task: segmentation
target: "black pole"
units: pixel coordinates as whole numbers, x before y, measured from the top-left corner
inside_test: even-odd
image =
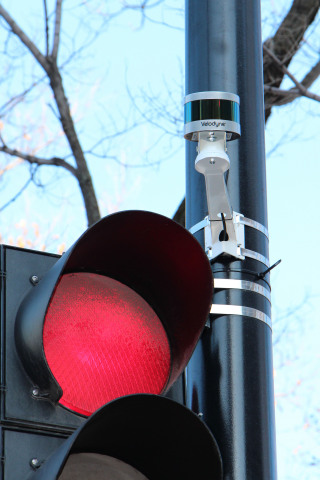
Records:
[[[264,480],[276,480],[275,431],[272,356],[272,331],[266,320],[271,315],[269,274],[259,275],[267,269],[267,264],[258,257],[241,259],[220,257],[211,262],[214,279],[225,279],[229,281],[226,287],[215,289],[213,304],[242,307],[240,315],[238,309],[236,314],[223,313],[211,317],[211,327],[206,329],[187,368],[187,404],[192,410],[201,415],[215,436],[221,451],[224,470],[224,479],[241,480],[255,479]],[[267,227],[262,59],[260,1],[253,0],[186,0],[186,94],[207,91],[231,92],[240,96],[240,107],[241,139],[228,142],[228,151],[231,162],[228,179],[228,189],[233,210],[242,214],[247,218]],[[191,228],[208,214],[204,177],[193,168],[196,155],[196,143],[187,141],[186,169],[187,173],[186,212],[186,227]],[[245,226],[246,248],[268,258],[268,241],[266,233],[260,229]],[[203,244],[203,231],[195,235]]]

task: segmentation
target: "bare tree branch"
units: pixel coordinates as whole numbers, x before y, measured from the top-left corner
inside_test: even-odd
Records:
[[[55,23],[54,38],[52,52],[51,57],[52,55],[52,60],[56,62],[57,58],[59,45],[60,41],[61,18],[62,12],[62,0],[57,0],[56,4],[55,17]]]
[[[302,95],[301,89],[295,87],[288,90],[284,90],[276,87],[265,85],[264,87],[266,103],[268,96],[267,94],[270,93],[274,94],[274,98],[278,98],[275,100],[273,100],[273,104],[269,105],[265,103],[265,108],[276,106],[281,106],[290,103]],[[318,61],[314,67],[308,73],[300,83],[303,88],[308,89],[320,75],[320,61]],[[311,95],[304,95],[312,99],[319,101],[310,91]]]
[[[73,120],[71,115],[68,101],[65,94],[61,76],[58,68],[56,64],[52,62],[49,77],[50,79],[50,83],[59,112],[62,126],[77,165],[79,185],[84,199],[88,220],[88,225],[91,225],[100,219],[100,213],[92,181],[84,155],[79,139],[76,132]]]
[[[26,182],[20,189],[10,200],[0,207],[0,212],[4,210],[6,208],[12,203],[17,200],[20,196],[27,188],[32,181],[33,179],[33,172],[30,177]]]
[[[8,43],[13,33],[24,45],[35,61],[42,67],[46,74],[45,80],[49,80],[49,84],[57,107],[54,111],[56,118],[61,125],[70,150],[69,154],[63,155],[63,159],[57,157],[43,158],[31,155],[27,152],[21,152],[4,144],[0,149],[1,152],[18,157],[33,164],[62,166],[71,172],[78,181],[84,203],[89,225],[100,219],[99,208],[91,176],[88,167],[84,151],[80,142],[80,137],[76,131],[74,119],[71,113],[63,79],[64,65],[59,65],[57,61],[62,33],[67,34],[61,30],[62,9],[63,5],[62,0],[55,0],[54,13],[50,13],[48,0],[42,0],[44,16],[44,46],[42,54],[39,47],[16,22],[4,7],[0,4],[0,15],[7,25],[8,37]],[[140,27],[146,19],[152,21],[146,14],[164,2],[164,0],[123,0],[110,7],[108,2],[102,2],[99,14],[102,20],[99,27],[91,29],[90,35],[81,40],[80,47],[72,36],[68,39],[72,45],[70,54],[66,48],[64,53],[68,53],[68,57],[64,64],[66,64],[75,59],[75,56],[91,45],[108,25],[111,19],[115,18],[129,10],[140,12],[141,19]],[[20,94],[13,97],[2,108],[2,114],[7,113],[13,106],[22,101],[37,84],[31,79],[32,85]],[[79,8],[86,8],[89,14],[95,11],[97,5],[90,6],[92,2],[79,2]],[[80,19],[79,25],[90,24],[90,18]],[[67,160],[71,155],[75,162],[75,167],[69,164]],[[92,156],[104,153],[100,151],[93,152],[91,148],[89,152]],[[104,139],[112,136],[105,135]],[[55,107],[50,104],[49,109]],[[53,38],[50,37],[53,30]]]
[[[320,8],[320,0],[294,0],[289,11],[281,23],[274,36],[263,43],[279,60],[283,66],[288,67],[293,58],[299,49],[302,41],[307,30],[314,20]],[[264,53],[263,61],[264,71],[264,84],[268,86],[279,88],[284,77],[285,73],[277,62],[276,62],[266,53]],[[278,99],[271,90],[265,94],[265,104],[267,107],[265,110],[265,120],[267,121],[271,113],[272,105],[277,104]]]
[[[273,59],[276,64],[278,64],[281,69],[293,82],[296,86],[298,91],[299,91],[301,96],[304,96],[317,101],[320,102],[320,96],[315,94],[311,92],[301,83],[294,77],[288,69],[269,49],[265,44],[263,47],[264,52],[265,52]]]
[[[38,80],[34,82],[26,89],[22,92],[12,97],[0,107],[0,118],[7,114],[7,113],[19,103],[23,101],[27,94],[31,92],[33,89],[35,87],[45,80],[48,76],[43,76]]]
[[[317,79],[320,75],[320,59],[308,73],[304,78],[301,83],[305,88],[309,88]]]
[[[65,93],[61,75],[55,59],[50,56],[46,58],[11,17],[5,9],[0,4],[0,14],[8,24],[13,32],[29,50],[34,57],[47,73],[59,113],[62,127],[77,165],[77,178],[84,202],[89,226],[100,219],[100,213],[98,204],[90,173],[85,158],[78,136],[76,132],[73,119],[70,112],[69,103]],[[54,52],[58,52],[61,15],[61,0],[57,0],[57,5],[59,11],[56,14],[54,44]]]
[[[49,64],[44,55],[40,51],[37,47],[25,33],[17,24],[9,14],[3,7],[0,3],[0,14],[7,23],[13,32],[21,41],[32,54],[45,71],[49,74]]]
[[[48,57],[49,53],[49,27],[48,18],[47,1],[45,0],[43,0],[45,17],[45,29],[46,47],[46,57]]]
[[[7,146],[3,144],[0,148],[0,151],[9,155],[15,157],[22,159],[32,164],[53,166],[62,167],[69,171],[73,175],[78,179],[78,174],[77,170],[70,164],[63,159],[58,157],[53,157],[49,159],[44,158],[24,153],[15,149],[12,149]]]

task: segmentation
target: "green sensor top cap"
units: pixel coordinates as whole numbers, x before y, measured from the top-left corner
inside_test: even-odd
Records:
[[[240,127],[240,118],[239,107],[240,99],[236,94],[224,92],[214,92],[201,92],[190,94],[185,97],[184,112],[184,136],[187,140],[198,141],[198,134],[203,131],[212,132],[219,131],[226,132],[227,136],[227,140],[233,140],[240,137],[241,132]]]

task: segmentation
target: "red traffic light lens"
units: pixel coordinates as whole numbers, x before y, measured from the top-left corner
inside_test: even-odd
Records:
[[[169,342],[161,321],[147,302],[131,288],[111,278],[91,273],[71,273],[62,276],[54,292],[46,314],[43,330],[43,343],[46,360],[53,375],[64,392],[58,403],[71,410],[84,415],[89,415],[106,403],[118,397],[135,393],[161,393],[165,387],[170,374],[171,358]]]

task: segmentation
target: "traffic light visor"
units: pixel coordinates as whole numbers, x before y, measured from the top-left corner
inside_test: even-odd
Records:
[[[77,241],[30,290],[21,304],[16,317],[15,330],[16,347],[23,367],[42,398],[61,405],[79,414],[89,415],[106,403],[120,396],[139,393],[163,394],[183,371],[203,330],[211,306],[213,285],[210,264],[201,246],[189,232],[173,221],[155,213],[140,211],[126,211],[107,216],[87,230]]]
[[[182,405],[166,398],[154,395],[131,395],[114,400],[96,412],[76,431],[61,446],[39,469],[29,480],[86,480],[91,477],[97,480],[123,480],[127,478],[134,480],[222,480],[222,461],[216,441],[203,421],[194,413]],[[93,477],[80,476],[87,470]],[[113,468],[113,476],[109,476]],[[129,474],[125,478],[124,473]]]

